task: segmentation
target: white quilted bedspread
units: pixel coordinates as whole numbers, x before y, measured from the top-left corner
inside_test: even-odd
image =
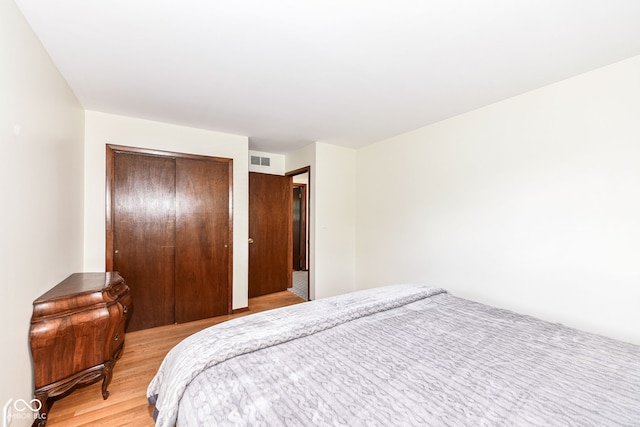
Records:
[[[218,325],[187,338],[168,354],[147,392],[151,402],[155,401],[158,426],[262,425],[267,426],[388,426],[392,425],[471,426],[612,426],[640,426],[640,347],[457,298],[441,290],[413,285],[401,285],[356,293],[252,315]]]

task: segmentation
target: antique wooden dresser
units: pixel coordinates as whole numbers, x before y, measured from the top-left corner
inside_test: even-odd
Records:
[[[123,351],[125,325],[130,309],[131,299],[128,288],[123,278],[116,271],[105,273],[79,273],[73,274],[34,301],[30,333],[30,342],[34,371],[35,397],[42,403],[39,420],[41,425],[46,422],[46,415],[53,400],[72,391],[75,387],[96,382],[102,379],[102,395],[105,400],[108,396],[107,388],[111,380],[113,368]]]

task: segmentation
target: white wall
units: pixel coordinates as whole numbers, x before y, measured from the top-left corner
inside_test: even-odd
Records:
[[[85,256],[84,267],[86,271],[105,271],[105,187],[106,165],[106,145],[110,144],[229,158],[233,160],[233,309],[246,307],[248,303],[248,190],[248,137],[234,135],[91,111],[86,111],[85,157]]]
[[[419,282],[447,288],[454,294],[640,344],[640,61],[640,57],[636,57],[367,147],[358,151],[357,282],[359,289],[399,282]]]
[[[0,268],[3,278],[0,287],[0,299],[3,303],[0,317],[2,344],[0,354],[0,407],[10,399],[31,399],[33,382],[28,337],[33,300],[71,274],[82,269],[83,237],[83,139],[84,113],[81,106],[60,75],[13,1],[0,1],[0,123],[0,142],[2,149],[0,160],[0,185],[3,204],[0,214]],[[20,417],[32,414],[16,413],[12,426],[29,426],[33,420]]]
[[[311,166],[311,173],[309,178],[310,192],[310,253],[309,257],[310,279],[310,299],[316,299],[341,294],[355,290],[355,265],[356,245],[355,238],[356,202],[356,150],[317,142],[286,156],[286,170],[291,171],[307,166]]]
[[[293,178],[293,183],[296,184],[303,184],[307,185],[309,182],[309,174],[305,172],[305,173],[299,175],[295,175]]]
[[[356,290],[356,150],[323,143],[316,143],[316,170],[315,186],[310,189],[316,192],[316,238],[315,242],[316,252],[316,278],[317,282],[316,297],[322,298]]]

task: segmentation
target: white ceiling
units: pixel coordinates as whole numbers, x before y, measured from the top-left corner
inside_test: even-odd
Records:
[[[640,0],[627,0],[154,0],[15,0],[84,108],[88,109],[250,136],[250,149],[283,154],[314,140],[357,148],[635,55],[640,55]]]

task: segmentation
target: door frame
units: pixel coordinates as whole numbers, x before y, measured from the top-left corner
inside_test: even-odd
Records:
[[[115,173],[114,167],[115,153],[124,153],[162,157],[169,158],[179,158],[226,162],[229,166],[229,204],[228,208],[229,216],[228,225],[229,223],[228,234],[229,238],[228,245],[228,281],[227,285],[228,291],[228,305],[227,309],[228,313],[232,313],[233,291],[233,173],[233,159],[220,157],[191,154],[150,149],[110,144],[106,144],[106,177],[105,200],[105,229],[106,233],[105,258],[105,271],[109,272],[113,270],[113,247],[114,241],[113,214],[113,197]]]
[[[308,196],[306,206],[309,220],[307,224],[307,228],[311,225],[312,221],[312,195],[312,175],[311,166],[307,166],[284,173],[286,174],[284,175],[293,177],[299,175],[308,173],[307,192]],[[307,237],[308,241],[307,252],[307,272],[308,276],[307,285],[307,296],[309,301],[312,301],[311,294],[312,261],[311,263],[312,256],[315,252],[314,249],[311,230],[308,230]],[[291,245],[291,252],[289,256],[291,260],[293,257],[293,245]]]

